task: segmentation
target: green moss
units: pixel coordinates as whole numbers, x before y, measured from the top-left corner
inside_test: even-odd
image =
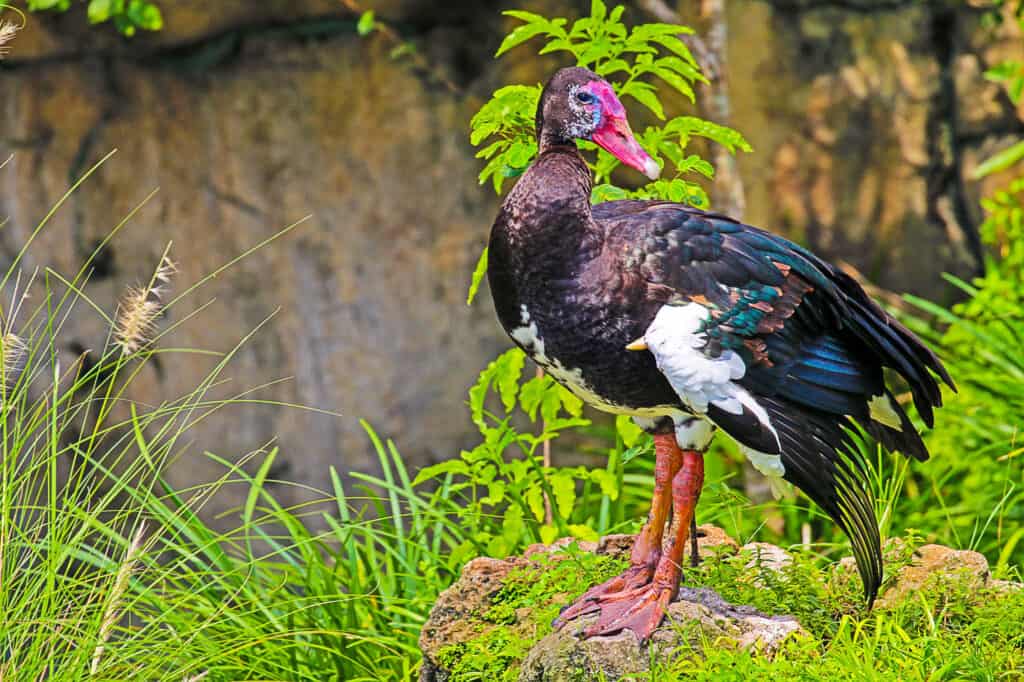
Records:
[[[516,680],[521,662],[532,646],[551,631],[551,624],[562,606],[570,602],[591,586],[615,576],[627,567],[624,561],[580,551],[574,544],[555,556],[539,555],[536,561],[509,574],[502,588],[491,600],[487,608],[477,618],[481,634],[474,638],[442,649],[439,653],[439,663],[450,672],[452,682],[467,682],[471,680]]]
[[[975,577],[957,572],[933,576],[905,602],[891,609],[866,611],[857,574],[814,554],[796,551],[791,563],[779,569],[749,552],[736,555],[721,554],[686,572],[686,585],[712,588],[733,604],[749,604],[769,615],[788,614],[796,616],[811,636],[792,639],[771,660],[754,652],[730,650],[695,637],[686,639],[699,645],[683,647],[661,658],[646,679],[748,680],[762,675],[772,680],[786,675],[802,680],[862,679],[866,680],[1013,679],[1024,672],[1024,591],[1002,591],[995,588],[978,588]],[[554,557],[543,557],[529,566],[514,571],[478,618],[479,636],[443,650],[440,663],[451,672],[453,682],[473,680],[516,680],[522,660],[535,643],[551,631],[550,623],[562,607],[592,585],[621,572],[626,562],[584,553],[573,547]],[[908,562],[919,540],[913,537],[892,547],[886,566],[892,573]]]

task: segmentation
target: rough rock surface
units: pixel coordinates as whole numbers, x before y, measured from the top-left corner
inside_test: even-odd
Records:
[[[131,49],[157,50],[162,40],[200,41],[188,49],[155,52],[145,59],[103,56],[25,58],[20,51],[41,35],[62,38],[61,29],[85,24],[84,17],[31,17],[0,74],[4,126],[0,127],[0,161],[15,155],[0,171],[0,223],[9,218],[0,237],[0,267],[4,268],[71,181],[116,146],[118,151],[59,211],[28,254],[24,265],[74,273],[101,238],[155,187],[160,190],[115,238],[85,292],[108,312],[127,286],[148,280],[164,247],[172,240],[171,257],[181,266],[172,286],[179,291],[296,220],[312,216],[287,236],[231,268],[174,308],[162,324],[174,324],[215,298],[212,306],[166,339],[165,346],[225,352],[270,315],[274,318],[239,351],[216,398],[291,377],[253,396],[340,412],[341,419],[305,411],[253,406],[233,408],[191,430],[196,449],[169,466],[167,477],[180,489],[221,477],[223,469],[199,454],[205,449],[235,460],[274,440],[282,450],[271,476],[323,489],[329,466],[371,472],[377,467],[358,418],[366,418],[380,433],[395,437],[406,461],[424,463],[457,453],[473,427],[461,404],[477,373],[504,346],[485,295],[472,309],[464,304],[468,279],[496,210],[494,194],[476,184],[477,165],[465,135],[474,104],[439,91],[389,55],[387,43],[357,38],[352,21],[314,39],[268,29],[237,33],[226,57],[205,40],[225,28],[200,19],[224,15],[240,26],[237,9],[253,3],[176,2],[164,4],[168,28],[163,36],[142,36]],[[131,398],[152,404],[192,391],[218,359],[178,355],[140,375]],[[100,348],[108,333],[101,319],[82,304],[65,326],[61,343],[68,348]],[[340,2],[269,3],[260,21],[297,21]],[[80,51],[105,51],[106,29],[97,27],[70,38]],[[225,489],[202,510],[209,520],[239,504],[238,492]],[[311,493],[287,485],[274,491],[285,505],[296,504]]]
[[[581,619],[558,632],[551,633],[534,645],[523,662],[519,679],[532,682],[566,680],[605,678],[611,680],[648,670],[650,647],[665,655],[702,637],[721,646],[752,648],[770,656],[785,639],[804,630],[793,617],[781,616],[768,617],[747,606],[729,604],[713,591],[705,588],[684,588],[669,608],[669,619],[654,634],[649,645],[641,647],[633,633],[625,632],[612,636],[580,640],[575,633],[593,621],[594,617]],[[571,542],[564,539],[549,546],[537,545],[528,549],[524,556],[505,559],[477,558],[466,565],[459,580],[440,595],[421,633],[420,646],[424,656],[420,682],[444,682],[449,673],[440,662],[443,648],[480,635],[481,624],[477,617],[488,608],[491,598],[499,592],[511,570],[527,565],[538,553],[551,553]],[[699,554],[705,558],[738,552],[738,544],[718,527],[707,525],[699,527]],[[614,535],[605,537],[598,543],[580,543],[580,549],[619,558],[628,557],[634,536]],[[524,613],[511,625],[497,625],[492,627],[529,628],[529,613]]]
[[[610,636],[581,640],[577,634],[597,620],[596,616],[582,618],[559,631],[549,634],[534,646],[523,663],[519,678],[520,682],[556,682],[585,679],[605,679],[611,681],[633,674],[648,672],[651,658],[662,658],[683,647],[703,641],[712,642],[714,646],[753,649],[770,656],[791,636],[805,633],[799,622],[791,616],[767,616],[748,606],[729,604],[714,591],[704,588],[682,588],[676,601],[669,606],[666,622],[654,633],[648,646],[641,647],[634,633],[624,632]]]
[[[181,328],[167,344],[224,351],[280,306],[281,312],[242,351],[231,372],[231,392],[283,377],[295,378],[259,396],[341,411],[342,419],[271,408],[234,409],[200,426],[191,436],[200,447],[236,459],[276,437],[282,453],[272,476],[321,488],[328,465],[370,471],[378,464],[356,419],[361,416],[392,438],[412,466],[452,456],[471,437],[472,425],[461,406],[474,374],[504,345],[485,294],[472,309],[463,304],[468,279],[495,212],[497,199],[475,181],[480,165],[467,139],[468,119],[491,90],[506,82],[535,82],[564,60],[559,54],[538,59],[524,46],[495,62],[491,57],[513,23],[492,3],[385,0],[368,4],[412,41],[454,91],[399,58],[382,36],[358,37],[354,17],[336,0],[269,0],[257,4],[247,0],[166,0],[164,31],[122,41],[109,26],[87,27],[84,2],[65,15],[32,15],[0,68],[0,160],[15,156],[0,172],[0,264],[7,263],[72,180],[114,147],[120,152],[57,214],[24,263],[74,273],[95,244],[154,187],[161,190],[112,244],[86,293],[107,311],[127,285],[146,280],[167,240],[182,268],[178,283],[190,283],[307,213],[314,217],[288,237],[210,282],[197,297],[171,314],[173,323],[210,298],[218,299],[205,316]],[[750,221],[806,241],[829,258],[846,258],[876,282],[893,289],[936,295],[941,271],[968,273],[980,186],[969,178],[978,160],[1020,138],[1024,125],[998,86],[983,79],[985,68],[1024,49],[1009,20],[996,34],[983,29],[969,3],[758,1],[728,2],[732,123],[749,137],[756,151],[740,158]],[[206,357],[196,356],[144,377],[144,400],[174,397],[195,386],[210,366]],[[108,331],[83,308],[65,326],[68,345],[97,349]],[[188,456],[169,468],[171,482],[184,486],[222,473],[200,457]],[[588,0],[524,0],[515,6],[548,14],[577,15],[589,6]],[[227,499],[203,508],[209,519],[240,501]],[[278,491],[284,504],[298,503],[290,489]],[[642,108],[630,105],[642,128]]]
[[[936,544],[927,544],[916,549],[907,564],[899,568],[893,579],[886,584],[876,601],[876,608],[891,608],[904,601],[935,580],[947,580],[966,581],[975,588],[995,587],[999,589],[1022,589],[1021,583],[992,579],[987,559],[980,553],[969,550],[958,550]],[[891,556],[903,550],[903,542],[895,538],[887,545],[886,554]],[[841,563],[843,570],[855,570],[852,558],[845,558]]]

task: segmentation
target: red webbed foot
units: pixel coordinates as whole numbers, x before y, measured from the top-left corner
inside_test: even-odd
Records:
[[[566,623],[582,616],[598,612],[602,607],[603,603],[627,596],[641,590],[650,583],[654,573],[654,568],[649,566],[634,566],[630,567],[623,573],[589,589],[573,603],[564,607],[551,625],[557,630],[564,627]]]
[[[606,600],[601,605],[598,621],[584,631],[584,637],[612,635],[625,630],[630,630],[637,636],[641,644],[647,641],[662,622],[668,607],[677,592],[677,587],[668,586],[655,582],[627,594],[623,593],[620,597]]]

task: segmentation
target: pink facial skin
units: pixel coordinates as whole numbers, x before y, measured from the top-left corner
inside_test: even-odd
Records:
[[[593,81],[582,88],[598,98],[601,106],[601,119],[599,125],[592,135],[591,140],[613,155],[626,165],[639,171],[652,180],[656,180],[660,174],[660,167],[642,148],[636,140],[630,128],[624,107],[610,86],[602,81]]]

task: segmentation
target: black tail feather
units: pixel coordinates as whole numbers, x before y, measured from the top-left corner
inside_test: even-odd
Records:
[[[936,355],[908,329],[871,300],[856,281],[844,273],[833,269],[832,274],[833,278],[847,297],[848,314],[846,321],[853,333],[874,352],[882,364],[896,370],[907,382],[911,390],[916,408],[927,426],[932,428],[934,421],[932,408],[942,406],[941,390],[936,377],[955,391],[956,387],[948,372]]]
[[[779,437],[785,479],[796,486],[818,504],[840,527],[850,539],[854,555],[869,604],[873,602],[882,581],[882,561],[880,536],[874,508],[875,502],[868,476],[870,468],[850,434],[854,425],[848,418],[817,411],[786,401],[772,398],[761,400]]]

